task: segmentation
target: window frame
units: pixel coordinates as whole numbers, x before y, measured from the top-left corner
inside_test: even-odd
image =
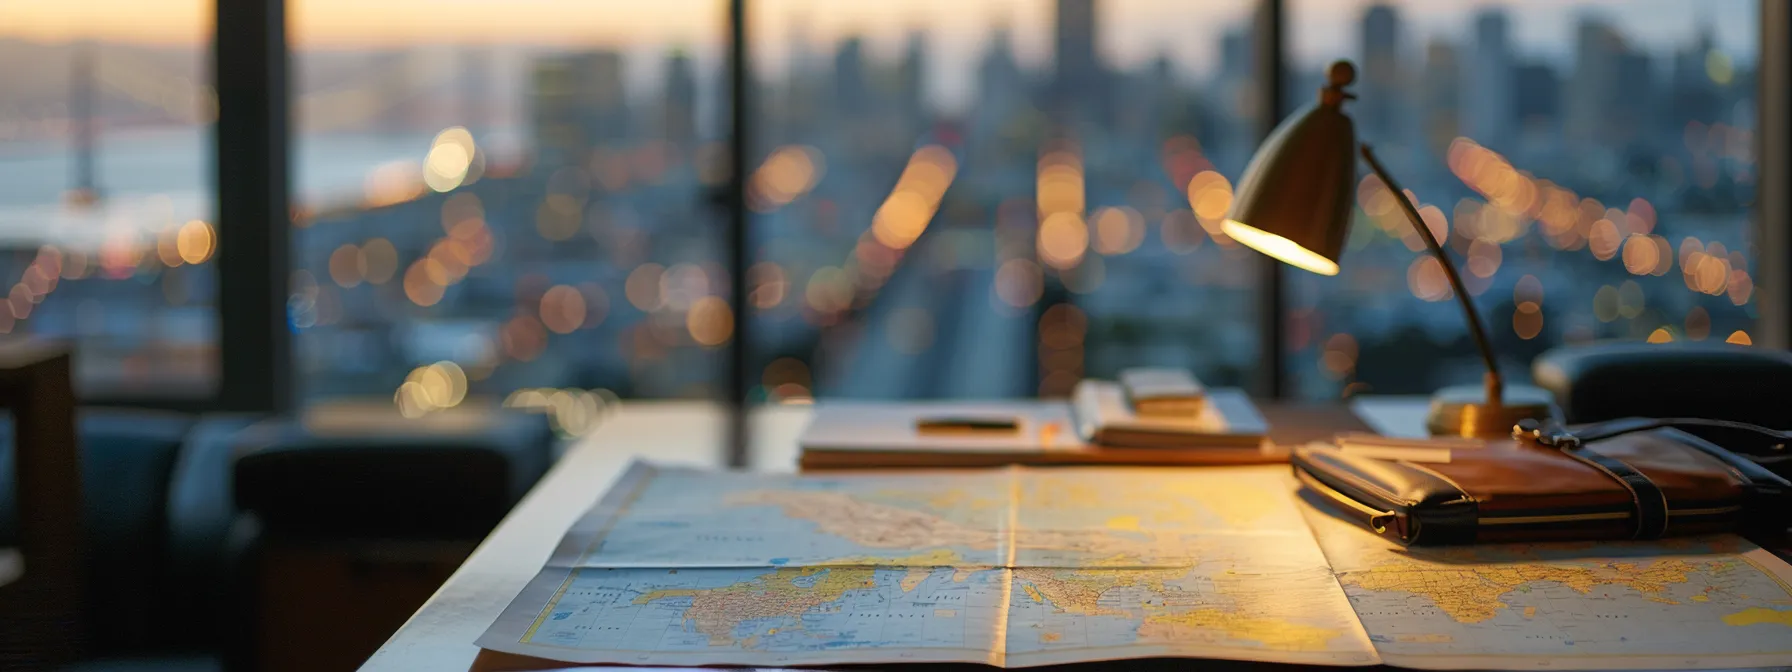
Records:
[[[290,98],[286,0],[216,0],[211,67],[219,111],[213,130],[217,238],[219,379],[213,395],[190,398],[148,399],[88,395],[86,404],[143,406],[193,411],[288,412],[295,405],[292,334],[286,307],[291,270]],[[1757,151],[1761,169],[1758,187],[1754,222],[1760,280],[1758,345],[1782,350],[1792,344],[1792,186],[1788,156],[1792,154],[1792,103],[1792,5],[1761,0]],[[752,127],[747,0],[727,0],[729,179],[715,200],[726,212],[725,258],[730,260],[730,305],[739,317],[722,373],[730,415],[727,457],[732,465],[746,463],[750,349],[755,340],[747,302],[751,211],[747,208],[745,187]],[[1257,0],[1253,23],[1259,108],[1256,130],[1260,140],[1281,121],[1286,71],[1287,0]],[[1273,400],[1286,396],[1285,269],[1265,257],[1261,265],[1260,365],[1254,393]],[[243,226],[243,222],[265,222],[267,226]]]

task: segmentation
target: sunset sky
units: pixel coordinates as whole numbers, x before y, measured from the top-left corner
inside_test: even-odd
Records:
[[[652,54],[679,46],[710,62],[720,56],[726,5],[720,0],[288,0],[292,41],[297,49],[482,43],[518,46],[620,48],[632,54]],[[910,29],[927,30],[933,69],[946,81],[967,79],[993,25],[1010,25],[1022,60],[1041,64],[1049,58],[1052,0],[750,0],[758,66],[777,72],[789,58],[792,33],[800,31],[817,52],[826,53],[841,35],[864,34],[875,51],[893,55]],[[1512,9],[1513,38],[1524,52],[1565,57],[1572,50],[1575,18],[1584,11],[1608,16],[1627,34],[1659,54],[1688,42],[1701,22],[1713,24],[1722,47],[1749,62],[1757,45],[1755,0],[1407,0],[1397,3],[1411,33],[1463,37],[1474,8],[1495,3]],[[209,35],[211,0],[0,0],[0,35],[54,42],[87,35],[109,40],[171,44],[201,44]],[[1101,0],[1102,49],[1113,62],[1130,68],[1167,51],[1187,72],[1208,72],[1216,63],[1219,32],[1246,19],[1252,0]],[[1357,21],[1367,0],[1288,0],[1291,22],[1289,40],[1296,61],[1310,65],[1357,53]],[[1418,53],[1420,41],[1408,38],[1406,46]]]

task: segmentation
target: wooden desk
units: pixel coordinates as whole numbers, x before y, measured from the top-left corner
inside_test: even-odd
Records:
[[[660,463],[715,467],[722,463],[724,417],[719,406],[688,402],[630,402],[596,432],[576,443],[453,575],[361,668],[365,672],[461,672],[469,669],[480,649],[472,644],[542,566],[566,530],[584,513],[633,459],[642,458]],[[797,438],[809,418],[809,407],[783,406],[757,409],[752,417],[753,470],[794,472],[798,454]],[[1298,441],[1343,429],[1358,429],[1342,407],[1266,406],[1262,409],[1284,441]],[[1384,433],[1421,433],[1426,399],[1385,397],[1353,405],[1356,416]]]

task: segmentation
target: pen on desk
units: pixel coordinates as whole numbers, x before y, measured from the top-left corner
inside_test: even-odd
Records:
[[[937,417],[935,418],[921,418],[916,421],[916,429],[918,433],[931,435],[946,434],[1010,434],[1019,431],[1019,422],[1015,418],[965,417]]]

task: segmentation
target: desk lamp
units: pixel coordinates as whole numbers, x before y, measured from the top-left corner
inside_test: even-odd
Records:
[[[1446,387],[1434,394],[1427,420],[1428,429],[1435,435],[1506,436],[1518,420],[1550,416],[1550,396],[1539,388],[1504,386],[1487,333],[1452,261],[1404,193],[1366,144],[1357,144],[1353,123],[1342,109],[1344,101],[1356,97],[1343,89],[1355,80],[1355,67],[1342,59],[1330,65],[1318,102],[1280,124],[1255,154],[1240,181],[1222,229],[1230,238],[1287,264],[1322,275],[1336,275],[1352,214],[1352,199],[1356,185],[1355,158],[1358,153],[1392,193],[1400,208],[1441,266],[1463,310],[1469,332],[1487,369],[1483,386]]]

